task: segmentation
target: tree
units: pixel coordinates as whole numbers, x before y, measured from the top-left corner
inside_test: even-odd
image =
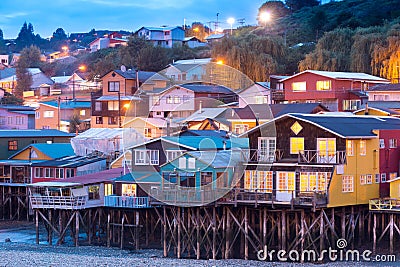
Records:
[[[74,133],[79,132],[79,127],[82,121],[80,120],[80,116],[77,114],[75,114],[70,118],[69,123],[70,123],[69,126],[69,131],[70,133]]]
[[[135,36],[129,39],[127,46],[121,47],[119,50],[119,54],[121,58],[121,63],[126,66],[130,68],[138,68],[139,63],[138,62],[139,55],[141,50],[148,47],[152,46],[152,44],[148,43],[144,38]]]
[[[41,53],[40,49],[36,46],[32,45],[28,48],[24,48],[21,52],[18,62],[20,66],[23,66],[27,68],[39,68],[41,65]]]
[[[51,37],[50,43],[53,49],[60,50],[62,46],[67,44],[68,39],[64,29],[60,28],[58,28],[54,33],[53,31],[52,39]]]
[[[199,22],[193,22],[191,26],[192,27],[187,27],[185,30],[185,36],[189,37],[194,36],[200,40],[205,42],[205,38],[208,36],[209,28],[203,24]]]
[[[169,62],[166,49],[159,46],[147,46],[139,51],[139,53],[137,61],[137,68],[141,70],[152,71],[158,72],[165,68]]]
[[[25,21],[17,37],[15,41],[16,43],[16,47],[18,51],[22,50],[24,48],[34,44],[35,38],[33,27],[33,26],[30,22],[28,25]]]
[[[298,11],[304,7],[310,7],[317,6],[321,3],[320,2],[319,0],[286,0],[285,2],[286,4],[292,12]]]
[[[6,47],[3,35],[3,32],[0,28],[0,54],[5,54],[9,51],[7,51],[7,45]]]
[[[282,18],[288,15],[290,10],[288,9],[282,1],[268,1],[261,5],[261,6],[258,11],[258,15],[257,18],[259,25],[263,25],[264,23],[265,22],[261,21],[262,16],[261,15],[263,12],[267,12],[271,14],[271,17],[275,20]]]

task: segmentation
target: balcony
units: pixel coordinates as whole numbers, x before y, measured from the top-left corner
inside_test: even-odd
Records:
[[[346,151],[329,151],[307,150],[303,150],[305,151],[300,151],[298,155],[298,163],[313,164],[346,164]]]
[[[265,150],[255,149],[250,149],[248,153],[249,153],[248,158],[248,162],[252,162],[252,163],[256,162],[263,163],[271,163],[276,162],[282,159],[283,157],[283,150],[276,149],[274,152],[275,153],[269,153],[269,152]]]
[[[84,209],[86,205],[87,200],[87,196],[46,196],[38,194],[33,194],[29,196],[30,200],[31,206],[34,209],[62,209],[71,210]]]
[[[274,101],[284,101],[285,99],[285,97],[284,90],[271,90],[271,99]]]
[[[384,198],[380,198],[382,199],[373,199],[369,200],[369,210],[372,211],[378,212],[389,211],[396,211],[400,212],[400,199]]]
[[[148,208],[150,207],[149,202],[149,197],[141,197],[121,196],[110,195],[104,197],[104,206],[108,207],[129,208]]]

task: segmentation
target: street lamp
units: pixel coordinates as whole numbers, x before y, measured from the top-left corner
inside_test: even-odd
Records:
[[[231,28],[230,27],[231,32],[231,36],[233,32],[233,25],[235,21],[235,19],[231,17],[232,18],[228,18],[227,22],[229,23]]]
[[[266,26],[267,22],[271,20],[271,13],[267,11],[265,11],[261,13],[260,16],[260,21],[264,23],[264,26]]]
[[[76,71],[81,70],[79,71],[84,71],[86,70],[86,66],[85,65],[81,65],[76,69],[74,70],[72,75],[73,77],[73,94],[72,98],[74,102],[75,100],[75,75]]]

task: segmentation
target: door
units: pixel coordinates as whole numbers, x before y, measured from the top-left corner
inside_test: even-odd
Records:
[[[336,163],[336,139],[334,138],[318,138],[317,141],[317,162],[320,163]]]
[[[290,202],[292,198],[295,198],[295,172],[277,172],[276,185],[276,200],[279,201],[286,202]]]

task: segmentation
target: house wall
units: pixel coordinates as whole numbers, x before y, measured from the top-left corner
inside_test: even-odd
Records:
[[[127,165],[130,169],[132,166],[132,154],[130,150],[127,150],[122,156],[118,158],[110,164],[110,167],[111,169],[124,167],[123,164],[123,162],[126,162]],[[130,161],[130,165],[129,163]]]
[[[123,77],[117,73],[112,71],[102,77],[102,80],[103,96],[111,95],[118,96],[118,92],[109,92],[109,82],[119,82],[120,84],[120,90],[121,96],[128,95],[132,95],[134,90],[136,90],[136,83],[135,79],[127,79]]]
[[[390,198],[396,199],[400,199],[400,180],[397,180],[390,183]]]
[[[328,207],[344,206],[349,205],[368,204],[369,200],[375,198],[379,198],[379,183],[375,183],[375,174],[379,174],[379,154],[378,150],[379,146],[379,138],[366,139],[367,152],[365,156],[360,155],[360,140],[354,140],[354,156],[347,156],[347,164],[343,165],[344,170],[343,174],[338,173],[338,168],[336,168],[330,183],[328,195]],[[354,188],[353,192],[342,192],[342,179],[344,175],[351,175],[354,179]],[[368,174],[372,175],[372,184],[361,185],[360,175],[368,175]]]
[[[137,118],[139,119],[134,119],[134,120],[124,125],[124,128],[131,128],[135,129],[138,133],[142,134],[145,138],[157,138],[162,136],[166,134],[166,129],[160,129],[151,124],[146,122],[145,119],[141,119]],[[151,129],[151,136],[145,136],[145,134],[144,129],[147,128]]]
[[[59,121],[58,109],[57,108],[49,105],[39,104],[39,108],[36,110],[35,123],[35,129],[57,129],[57,128]],[[45,113],[49,114],[46,116],[52,116],[50,117],[44,117]],[[52,112],[51,114],[48,112]]]
[[[384,139],[384,148],[379,148],[379,170],[380,174],[385,173],[387,181],[390,179],[390,173],[397,173],[397,178],[400,172],[399,168],[400,154],[400,130],[379,130],[379,139]],[[381,182],[380,187],[380,197],[385,197],[389,196],[389,186],[391,189],[392,185],[390,183]],[[397,139],[397,146],[392,148],[389,145],[389,139]]]
[[[149,106],[149,110],[154,113],[158,111],[194,111],[194,92],[180,87],[175,87],[160,95],[154,96],[155,95],[150,96]],[[167,103],[167,100],[170,96],[172,99],[172,103]],[[179,103],[175,103],[175,97],[179,97]],[[157,104],[156,99],[159,98],[159,104]]]
[[[392,91],[385,91],[381,92],[375,91],[368,91],[368,100],[371,101],[400,101],[400,91],[396,91],[390,90]]]
[[[28,148],[21,152],[17,155],[12,158],[14,160],[29,160],[30,158],[31,149],[37,154],[38,157],[36,158],[32,158],[32,160],[51,160],[52,158],[50,157],[38,150],[34,147],[33,146],[30,150],[29,148]]]
[[[0,129],[33,129],[28,127],[33,125],[29,122],[31,122],[31,118],[27,115],[19,113],[10,112],[6,109],[1,109],[0,107]]]
[[[239,107],[241,108],[246,106],[249,104],[271,104],[271,95],[270,90],[264,87],[257,84],[255,84],[250,87],[239,93]]]

